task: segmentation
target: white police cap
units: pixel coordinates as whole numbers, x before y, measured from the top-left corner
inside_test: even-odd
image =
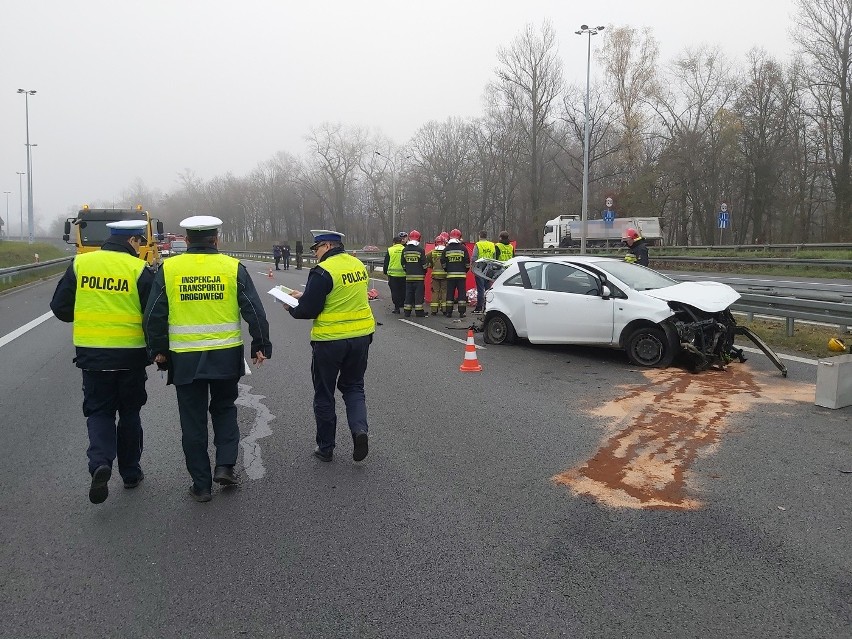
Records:
[[[342,242],[345,235],[336,231],[326,230],[313,230],[309,230],[313,236],[314,243],[310,248],[310,250],[314,250],[319,243],[329,241]]]
[[[114,235],[126,235],[130,236],[139,235],[144,235],[147,227],[147,221],[143,220],[122,220],[120,221],[109,222],[105,225],[110,229],[110,233]]]
[[[180,226],[188,231],[206,231],[215,230],[222,226],[223,222],[220,218],[214,216],[202,215],[197,215],[186,218],[180,222]]]

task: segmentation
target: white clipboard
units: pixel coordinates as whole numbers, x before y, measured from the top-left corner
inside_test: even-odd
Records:
[[[291,307],[295,307],[299,305],[298,299],[287,293],[286,293],[278,287],[274,287],[268,291],[268,294],[272,295],[275,299]]]

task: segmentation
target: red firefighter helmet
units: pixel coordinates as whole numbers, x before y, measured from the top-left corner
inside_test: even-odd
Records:
[[[449,238],[457,239],[461,239],[462,238],[462,234],[460,230],[456,228],[455,228],[451,230],[449,234]]]
[[[438,235],[437,237],[436,235],[435,242],[433,242],[437,245],[443,244],[444,242],[444,238],[442,235]]]
[[[627,228],[625,231],[624,237],[630,239],[638,239],[640,236],[637,230],[631,227],[632,228]]]
[[[410,240],[419,241],[420,241],[421,237],[421,233],[417,230],[413,230],[409,232],[408,236]]]

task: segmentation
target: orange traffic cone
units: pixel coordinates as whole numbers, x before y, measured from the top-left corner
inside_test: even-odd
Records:
[[[267,276],[269,279],[274,279],[273,271],[272,267],[269,267],[268,271]]]
[[[477,357],[473,330],[469,328],[465,350],[464,359],[460,367],[460,371],[465,372],[481,372],[482,368],[478,361]]]

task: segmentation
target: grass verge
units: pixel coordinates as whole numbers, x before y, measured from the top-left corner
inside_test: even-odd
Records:
[[[789,354],[819,359],[843,354],[828,350],[828,342],[832,337],[839,338],[849,345],[852,341],[852,336],[842,334],[838,327],[823,326],[796,322],[793,336],[788,336],[786,332],[786,324],[784,320],[760,319],[747,320],[744,316],[735,314],[738,324],[750,328],[774,350],[780,353]],[[754,346],[752,342],[743,336],[738,336],[736,342],[738,346],[748,345]]]

